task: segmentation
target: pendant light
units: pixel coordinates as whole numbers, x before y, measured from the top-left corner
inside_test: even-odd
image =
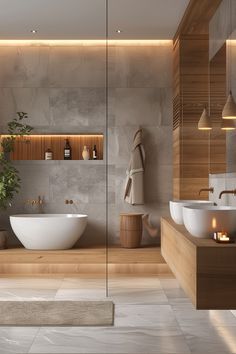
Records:
[[[204,109],[199,120],[198,125],[198,129],[201,130],[211,130],[212,128],[211,120],[209,114],[208,116],[207,110],[205,107]]]
[[[225,119],[236,119],[236,104],[232,94],[231,87],[232,89],[231,74],[232,76],[231,69],[231,59],[232,61],[231,52],[231,43],[229,43],[229,47],[228,54],[229,52],[228,65],[228,75],[229,89],[229,93],[224,107],[222,113],[222,118]],[[229,11],[228,11],[230,18],[230,31],[232,37],[233,28],[232,27],[232,0],[230,0],[229,3]]]
[[[225,119],[236,119],[236,104],[232,95],[231,89],[230,91],[227,100],[222,112],[222,118]]]
[[[235,130],[235,125],[233,120],[226,119],[222,119],[221,125],[221,129],[227,131]]]

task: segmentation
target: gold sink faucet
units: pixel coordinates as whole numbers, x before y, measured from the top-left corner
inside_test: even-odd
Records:
[[[221,199],[222,195],[225,194],[234,194],[232,195],[236,196],[236,189],[232,190],[226,190],[222,191],[219,195],[219,199]]]
[[[204,188],[199,190],[199,195],[203,192],[207,192],[214,193],[214,188],[212,187],[208,188]]]

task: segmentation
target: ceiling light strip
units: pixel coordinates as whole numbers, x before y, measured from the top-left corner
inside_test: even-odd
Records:
[[[0,46],[74,46],[78,45],[79,46],[106,46],[106,40],[47,40],[43,40],[36,39],[38,40],[0,40]],[[108,45],[113,46],[153,46],[158,45],[158,46],[162,45],[164,46],[172,44],[172,40],[156,39],[158,40],[138,40],[121,39],[117,40],[108,40]]]

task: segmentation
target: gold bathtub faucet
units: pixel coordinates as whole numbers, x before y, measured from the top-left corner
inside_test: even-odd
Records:
[[[29,204],[33,206],[36,205],[38,205],[40,210],[42,210],[42,207],[44,203],[44,201],[43,197],[39,196],[38,197],[37,199],[30,200],[29,198],[26,202],[26,204]]]
[[[65,202],[65,204],[73,204],[74,202],[75,201],[71,200],[66,199]]]

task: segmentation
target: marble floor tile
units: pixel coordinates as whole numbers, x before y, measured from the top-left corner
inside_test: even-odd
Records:
[[[173,289],[168,288],[163,290],[168,299],[169,304],[174,305],[174,304],[183,303],[187,303],[191,304],[191,300],[189,298],[181,288],[171,288]]]
[[[98,277],[89,277],[69,278],[64,278],[60,286],[60,289],[85,289],[105,289],[106,285],[106,280],[104,276],[99,277],[99,274]]]
[[[39,329],[38,327],[0,327],[0,354],[15,353],[28,353],[29,350],[37,333],[38,333]]]
[[[192,325],[183,326],[181,328],[183,332],[186,339],[186,342],[190,349],[192,353],[196,354],[219,353],[236,353],[236,327],[230,326],[226,326]]]
[[[163,290],[159,290],[146,288],[141,289],[139,288],[126,288],[119,287],[121,288],[111,288],[109,292],[109,296],[114,302],[115,303],[138,304],[163,304],[168,303],[168,300]]]
[[[8,300],[9,301],[24,301],[31,300],[29,301],[49,300],[54,300],[57,290],[55,289],[29,289],[17,288],[15,289],[11,288],[9,289],[0,289],[0,301]]]
[[[191,303],[181,303],[177,304],[172,304],[172,307],[177,320],[180,325],[195,325],[202,326],[200,325],[229,326],[236,326],[236,317],[228,310],[196,310]]]
[[[150,327],[150,326],[163,328],[174,327],[178,328],[178,323],[176,319],[173,311],[170,305],[128,305],[116,304],[115,309],[115,326],[119,327],[123,327],[127,326],[132,327]]]
[[[159,277],[159,280],[161,285],[164,290],[171,289],[180,289],[180,286],[177,280],[171,276],[170,277],[166,277],[167,276],[163,277]]]
[[[180,329],[176,328],[163,329],[152,327],[151,328],[139,327],[134,328],[130,327],[82,328],[44,328],[40,330],[34,341],[29,353],[110,353],[134,353],[138,354],[167,353],[191,353],[187,345]]]
[[[105,288],[101,289],[95,288],[82,289],[74,288],[70,289],[64,288],[63,289],[59,289],[56,294],[55,297],[56,300],[78,300],[76,301],[83,300],[103,300],[107,297],[106,296]]]

